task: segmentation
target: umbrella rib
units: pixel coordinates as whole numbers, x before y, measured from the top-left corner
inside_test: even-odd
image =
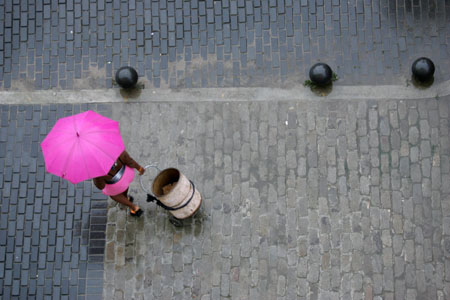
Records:
[[[102,152],[106,155],[106,156],[111,157],[110,155],[101,148],[94,143],[93,144],[90,140],[86,139],[85,138],[85,142],[87,142]],[[116,159],[118,158],[114,158],[112,159]]]
[[[86,172],[87,172],[89,178],[91,177],[90,175],[90,171],[87,165],[86,164],[83,148],[81,146],[80,139],[77,127],[77,125],[74,118],[74,127],[77,134],[78,139],[77,140],[77,145],[82,155],[81,154],[83,164],[84,164]],[[84,120],[86,118],[87,114],[84,116]]]
[[[84,155],[83,151],[81,147],[79,147],[81,152],[82,152],[82,159],[83,157],[82,161],[85,167],[87,174],[88,172],[88,176],[90,179],[91,175],[90,177],[90,172],[88,167],[86,163],[86,160],[84,159]]]
[[[80,147],[80,140],[78,136],[77,136],[76,144],[72,147],[64,166],[63,171],[65,174],[69,161],[71,161],[74,152],[74,148],[76,147],[79,149],[76,151],[80,151],[81,153],[81,157],[84,158],[84,155],[82,147]],[[73,118],[73,123],[75,131],[77,134],[78,135],[77,128],[75,120],[75,118]],[[86,168],[86,170],[88,174],[90,177],[89,170],[86,165],[86,163],[84,159],[82,159],[83,162]]]
[[[97,133],[114,133],[118,130],[114,129],[109,129],[111,130],[98,130],[86,132],[83,133],[83,135],[87,135]]]
[[[44,141],[42,142],[49,143],[53,141],[53,140],[57,140],[58,143],[62,143],[61,144],[71,140],[73,137],[73,135],[71,134],[61,134],[60,136],[56,136],[54,135],[50,137],[46,137]]]
[[[73,155],[74,151],[74,147],[72,147],[68,156],[66,160],[65,161],[64,166],[62,170],[62,176],[64,179],[64,177],[66,173],[67,166]]]
[[[55,133],[60,132],[64,135],[68,135],[68,137],[63,141],[59,141],[59,143],[63,143],[68,140],[69,140],[71,134],[66,132],[68,131],[67,130],[57,129],[52,129],[52,132]],[[47,136],[45,140],[42,142],[48,142],[58,138],[60,139],[62,137],[58,137],[54,136],[50,138]],[[64,165],[63,168],[62,173],[64,174],[66,170],[68,163],[69,160],[66,160]],[[71,158],[73,155],[73,147],[75,147],[75,144],[71,149],[70,154],[66,157]],[[73,118],[73,124],[75,132],[76,132],[76,129],[75,118]],[[55,156],[54,158],[52,161],[52,162],[56,160],[57,159]]]
[[[82,162],[84,165],[85,169],[88,174],[88,177],[91,178],[90,171],[88,167],[84,158],[85,157],[83,149],[80,145],[80,142],[78,138],[75,148],[76,146],[78,149],[77,151],[81,152]],[[72,148],[72,150],[66,161],[65,167],[64,168],[64,172],[67,167],[68,162],[70,161],[72,157],[74,152],[74,148]]]
[[[43,143],[45,142],[47,143],[53,140],[58,139],[58,137],[53,137],[49,138],[47,137],[43,142]],[[58,143],[63,144],[70,140],[69,139],[70,137],[66,138],[62,140],[60,139],[59,138]],[[54,156],[50,163],[49,163],[50,165],[54,163],[53,162],[57,159],[57,156]],[[71,153],[73,151],[72,149]]]
[[[118,159],[116,158],[118,157],[112,157],[109,153],[105,152],[105,150],[99,147],[99,146],[92,142],[88,139],[84,139],[85,142],[88,143],[100,151],[106,156],[114,160]],[[100,130],[99,132],[101,132]]]

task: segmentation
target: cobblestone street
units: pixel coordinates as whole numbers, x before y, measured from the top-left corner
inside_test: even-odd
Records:
[[[137,183],[131,189],[145,209],[145,217],[138,220],[131,219],[124,210],[115,205],[109,207],[106,240],[104,298],[109,299],[411,299],[446,299],[450,297],[450,192],[449,97],[444,99],[420,101],[377,101],[225,103],[191,103],[115,105],[112,114],[124,127],[123,135],[128,138],[129,149],[143,162],[155,162],[161,167],[176,167],[193,179],[204,197],[203,214],[179,229],[169,223],[168,214],[153,204],[147,205]]]
[[[201,87],[290,86],[303,83],[311,65],[318,61],[327,62],[338,74],[341,84],[404,84],[409,77],[411,63],[420,56],[428,56],[436,62],[437,74],[444,79],[449,79],[450,57],[448,45],[450,34],[450,2],[443,0],[226,0],[219,1],[113,0],[38,0],[34,1],[0,0],[0,89],[78,89],[111,87],[113,75],[118,68],[124,65],[130,65],[136,68],[148,87]]]
[[[78,300],[183,299],[287,299],[329,300],[450,299],[450,75],[450,0],[4,0],[0,0],[0,299],[74,299]],[[127,150],[140,164],[155,163],[161,168],[176,167],[194,182],[204,198],[200,213],[177,228],[170,223],[167,211],[147,202],[136,175],[130,190],[146,213],[138,219],[131,217],[125,208],[105,196],[88,181],[75,186],[46,172],[40,144],[58,119],[90,109],[118,121]],[[312,63],[327,62],[339,78],[325,93],[313,93],[303,86]],[[430,57],[437,66],[433,85],[427,88],[411,85],[411,63],[420,56]],[[136,68],[143,88],[129,93],[119,89],[112,80],[117,69],[127,64]],[[153,174],[145,174],[142,180],[150,186]]]
[[[103,283],[103,265],[107,206],[106,197],[92,187],[90,181],[74,185],[46,172],[43,158],[39,144],[59,118],[90,109],[94,109],[105,115],[111,114],[111,105],[72,105],[0,105],[1,118],[0,131],[0,270],[0,299],[43,299],[52,295],[55,299],[63,299],[68,296],[72,299],[85,299],[101,299]]]

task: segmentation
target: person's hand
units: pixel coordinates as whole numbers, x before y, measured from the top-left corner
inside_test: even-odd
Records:
[[[139,175],[143,175],[145,173],[145,169],[141,167],[138,168]]]

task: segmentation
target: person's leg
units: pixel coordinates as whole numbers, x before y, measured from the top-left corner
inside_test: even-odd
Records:
[[[123,195],[128,199],[130,200],[130,196],[128,196],[128,189],[129,191],[128,187],[122,194]]]
[[[126,197],[123,193],[114,196],[110,196],[112,199],[122,204],[127,206],[134,212],[136,212],[139,208],[138,206],[134,205],[133,204],[133,203],[129,201],[128,197]]]

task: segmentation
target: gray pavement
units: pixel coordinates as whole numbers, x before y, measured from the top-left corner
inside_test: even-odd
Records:
[[[78,299],[400,299],[447,299],[449,295],[450,240],[449,139],[449,83],[442,82],[425,89],[409,86],[336,86],[325,96],[312,93],[309,88],[277,89],[264,88],[148,89],[127,93],[121,90],[45,91],[18,91],[2,92],[0,135],[0,247],[0,296],[5,299],[41,299],[45,298]],[[132,219],[125,208],[107,199],[87,182],[76,187],[46,173],[38,145],[59,117],[91,109],[120,121],[126,147],[142,164],[152,162],[162,167],[178,167],[193,180],[205,198],[201,214],[186,222],[183,228],[175,228],[169,221],[168,214],[152,204],[145,203],[145,197],[136,180],[130,189],[146,212],[140,220]],[[151,176],[143,180],[150,185]]]
[[[56,91],[52,90],[46,91],[1,91],[2,102],[6,104],[47,104],[51,103],[56,104],[135,103],[160,102],[195,102],[228,101],[232,102],[265,101],[312,101],[371,100],[400,100],[405,99],[414,100],[445,97],[450,94],[450,80],[436,83],[426,88],[420,85],[408,84],[399,85],[355,86],[343,86],[337,83],[326,88],[312,88],[302,85],[297,85],[288,89],[263,87],[255,88],[201,88],[179,89],[158,89],[146,88],[142,81],[138,82],[139,88],[129,90],[119,89],[87,89],[74,91],[62,90]]]
[[[130,65],[136,68],[149,87],[175,88],[268,86],[273,87],[290,87],[304,81],[312,64],[320,61],[328,63],[339,76],[342,84],[403,84],[410,76],[410,66],[420,56],[428,56],[436,63],[437,81],[449,80],[450,52],[448,45],[449,33],[450,2],[443,0],[227,0],[218,1],[147,0],[38,0],[32,1],[0,0],[0,90],[43,89],[79,89],[112,87],[114,74],[122,65]]]
[[[125,209],[109,200],[105,252],[104,299],[396,299],[450,299],[450,169],[449,114],[450,96],[439,98],[416,100],[293,101],[197,102],[115,103],[111,115],[121,123],[122,133],[128,149],[142,164],[152,162],[161,167],[177,167],[194,181],[205,199],[201,214],[190,220],[181,228],[174,227],[169,221],[168,214],[160,208],[145,202],[145,197],[136,180],[130,189],[146,214],[139,219],[130,218]]]
[[[0,268],[0,299],[66,299],[89,300],[102,299],[103,285],[103,269],[107,206],[106,196],[99,191],[93,188],[90,181],[74,185],[47,172],[40,147],[40,143],[59,118],[92,109],[106,116],[111,115],[111,104],[42,104],[26,105],[18,99],[16,103],[8,105],[0,104]]]
[[[450,2],[442,0],[225,0],[221,1],[143,0],[0,0],[0,299],[260,299],[450,299],[450,206],[449,83],[450,51],[448,46]],[[133,220],[124,208],[104,196],[88,182],[76,187],[46,173],[38,144],[59,117],[91,109],[119,120],[128,150],[142,163],[153,162],[162,167],[178,167],[195,182],[205,199],[201,214],[186,222],[184,228],[174,228],[163,209],[148,203],[136,180],[131,189],[146,212],[143,218]],[[320,61],[330,64],[339,77],[331,90],[316,92],[302,86],[313,63]],[[410,79],[410,64],[420,56],[428,56],[437,64],[434,85],[425,89],[414,86]],[[114,72],[125,64],[136,68],[145,89],[128,93],[113,87]]]

